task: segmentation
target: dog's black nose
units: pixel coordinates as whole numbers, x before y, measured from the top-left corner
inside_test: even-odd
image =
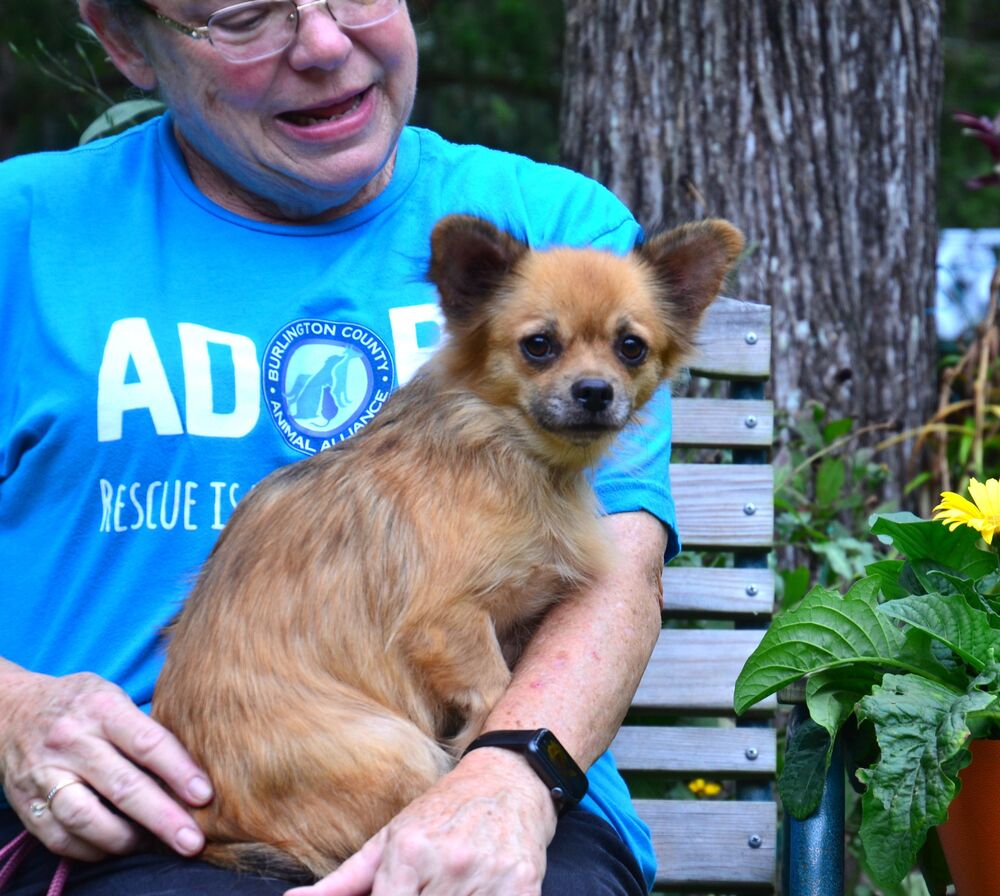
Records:
[[[601,379],[583,379],[574,383],[571,389],[571,394],[574,400],[589,413],[596,413],[606,410],[614,398],[614,391],[612,385]]]

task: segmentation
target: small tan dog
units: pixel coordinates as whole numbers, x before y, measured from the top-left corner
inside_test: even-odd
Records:
[[[535,251],[480,219],[451,215],[433,229],[430,274],[439,291],[449,339],[408,385],[398,390],[375,420],[349,441],[269,475],[239,503],[171,633],[167,661],[155,693],[153,715],[179,735],[214,783],[216,798],[195,815],[209,840],[204,856],[216,864],[319,877],[327,874],[451,767],[509,683],[511,666],[541,613],[600,575],[606,550],[593,494],[583,475],[691,347],[700,318],[744,244],[740,233],[725,221],[704,221],[657,236],[625,258],[594,250]]]

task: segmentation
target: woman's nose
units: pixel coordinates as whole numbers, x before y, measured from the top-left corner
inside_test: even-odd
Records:
[[[304,69],[313,67],[333,69],[339,66],[350,53],[353,46],[351,39],[337,24],[325,0],[312,0],[298,6],[299,21],[295,40],[292,46],[289,57],[290,64],[297,69]]]

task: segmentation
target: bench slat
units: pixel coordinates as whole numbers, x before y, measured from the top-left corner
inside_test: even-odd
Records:
[[[716,886],[725,893],[727,885],[736,885],[748,891],[770,892],[773,888],[776,874],[776,805],[771,802],[637,800],[634,805],[651,830],[658,863],[657,884],[663,887],[705,889]],[[759,838],[758,847],[750,847],[751,838]]]
[[[776,733],[772,728],[624,726],[618,733],[611,748],[619,768],[625,771],[657,771],[698,774],[722,777],[773,777],[776,770]]]
[[[759,380],[767,379],[770,373],[771,333],[771,308],[766,305],[749,303],[723,297],[716,300],[707,311],[698,337],[697,350],[688,365],[693,374],[712,377]]]
[[[661,633],[632,704],[636,708],[680,715],[733,715],[733,691],[734,683],[746,660],[763,636],[764,630],[665,629]],[[772,696],[757,704],[753,712],[773,712],[777,705],[776,698]]]
[[[765,569],[689,567],[666,567],[663,574],[665,615],[678,618],[760,618],[773,612],[774,596],[774,577],[772,571]]]
[[[671,440],[675,446],[707,447],[770,447],[773,440],[773,404],[768,400],[744,400],[678,397],[672,400],[673,427]]]
[[[678,528],[682,543],[688,548],[770,548],[773,543],[774,520],[773,499],[773,471],[771,465],[742,465],[672,464],[670,470],[672,491],[677,511]],[[750,504],[755,508],[751,515],[745,511]]]

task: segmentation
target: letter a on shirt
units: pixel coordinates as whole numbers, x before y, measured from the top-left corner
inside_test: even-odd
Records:
[[[175,435],[183,432],[180,415],[147,321],[141,317],[115,321],[111,326],[99,371],[97,413],[98,440],[102,442],[119,440],[122,436],[123,416],[126,410],[148,409],[157,435]],[[130,366],[135,373],[128,383]]]

